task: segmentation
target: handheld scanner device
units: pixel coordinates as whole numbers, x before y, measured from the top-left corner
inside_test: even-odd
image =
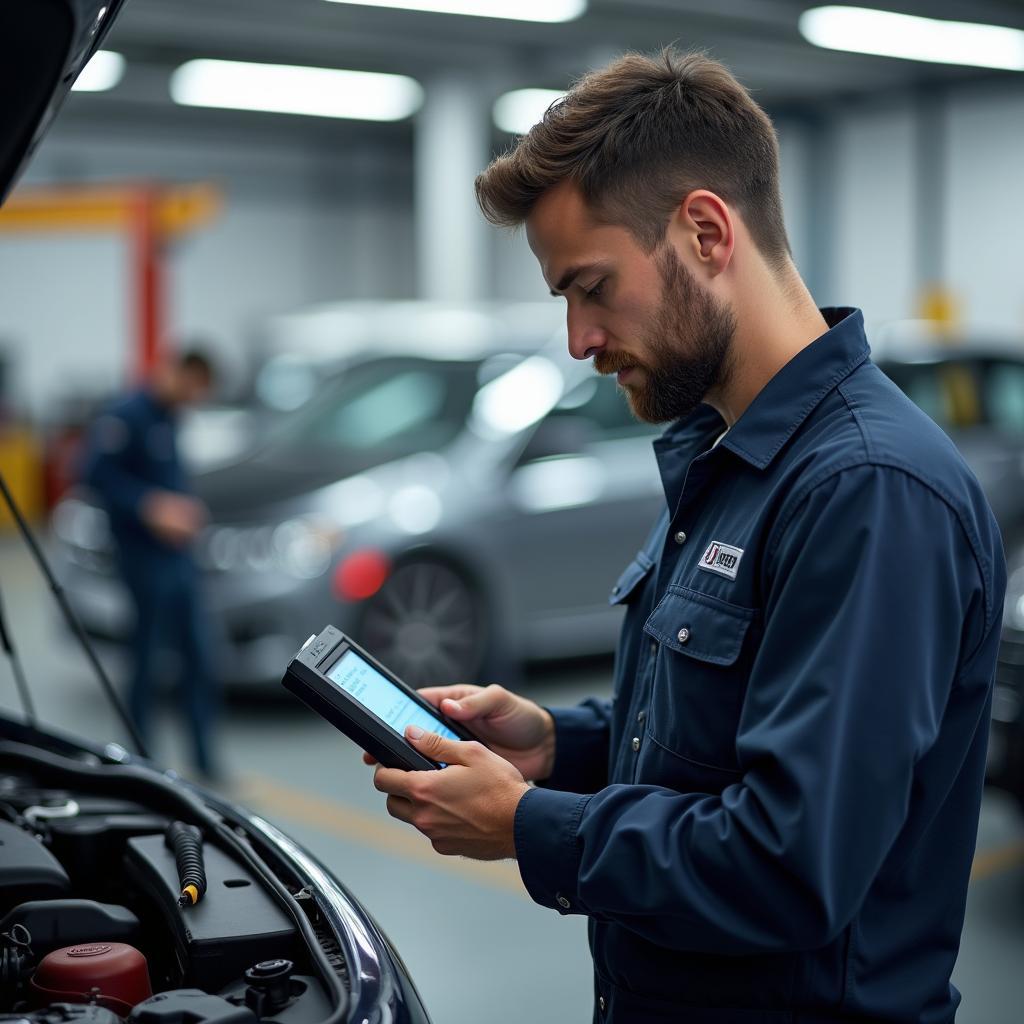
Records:
[[[410,745],[404,737],[405,727],[415,725],[453,740],[475,739],[461,725],[450,720],[337,628],[328,625],[318,634],[310,638],[289,664],[282,681],[285,687],[385,766],[413,770],[426,770],[447,767],[429,759]]]

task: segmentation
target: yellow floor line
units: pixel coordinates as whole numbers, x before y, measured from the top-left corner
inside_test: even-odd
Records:
[[[485,862],[439,855],[431,847],[428,840],[410,826],[379,817],[347,804],[308,793],[258,775],[248,774],[231,796],[271,817],[277,816],[308,825],[318,830],[373,849],[422,864],[434,870],[450,872],[490,887],[512,892],[525,899],[529,899],[516,866],[509,862]]]
[[[1020,865],[1024,864],[1024,840],[1004,846],[976,853],[970,877],[972,882],[986,879]]]

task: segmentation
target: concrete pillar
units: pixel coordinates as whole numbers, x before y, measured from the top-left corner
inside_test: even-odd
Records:
[[[420,298],[447,301],[469,301],[488,297],[489,255],[488,232],[492,230],[483,219],[477,207],[473,187],[475,178],[490,159],[490,91],[466,76],[441,76],[426,84],[426,98],[415,125],[415,216],[417,263],[417,291]]]

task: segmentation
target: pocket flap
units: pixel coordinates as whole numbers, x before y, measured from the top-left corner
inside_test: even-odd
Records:
[[[645,632],[670,649],[708,663],[718,665],[731,665],[737,660],[748,628],[755,614],[754,610],[729,603],[715,597],[675,585],[670,585],[667,592],[648,618],[644,627]]]
[[[625,569],[611,590],[608,601],[609,605],[616,605],[628,601],[634,592],[647,576],[654,564],[653,560],[641,550]]]

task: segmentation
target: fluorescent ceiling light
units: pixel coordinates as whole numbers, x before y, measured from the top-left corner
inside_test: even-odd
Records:
[[[423,103],[423,90],[418,82],[405,76],[323,68],[198,59],[182,64],[171,76],[171,95],[176,102],[186,105],[380,121],[397,121],[411,116]]]
[[[587,0],[330,0],[334,2],[425,12],[452,14],[548,23],[569,21],[581,16],[587,8]]]
[[[857,7],[823,6],[805,11],[799,18],[799,30],[810,43],[825,48],[929,62],[1024,71],[1024,31],[995,25],[941,20]]]
[[[498,98],[493,107],[493,117],[495,124],[502,130],[513,134],[524,135],[540,120],[547,109],[552,103],[564,97],[565,93],[558,90],[528,88],[511,91]]]
[[[86,65],[72,86],[72,91],[93,92],[105,91],[111,89],[119,83],[123,77],[126,65],[125,58],[119,53],[111,51],[101,50],[96,52]]]

